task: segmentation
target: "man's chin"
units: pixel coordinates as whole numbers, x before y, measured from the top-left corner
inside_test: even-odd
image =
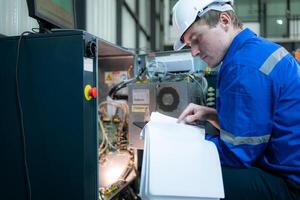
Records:
[[[220,66],[221,66],[222,62],[218,63],[209,63],[211,64],[207,63],[208,65],[208,67],[212,68],[216,68]]]
[[[214,67],[218,65],[214,62],[206,62],[209,67],[212,68],[216,68]]]

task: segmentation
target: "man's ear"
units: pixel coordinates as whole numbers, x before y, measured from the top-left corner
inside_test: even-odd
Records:
[[[220,14],[219,21],[219,22],[222,28],[227,32],[229,30],[229,26],[233,23],[232,22],[231,18],[229,14],[225,12],[223,12]]]

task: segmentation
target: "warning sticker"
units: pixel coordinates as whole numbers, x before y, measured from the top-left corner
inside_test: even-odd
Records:
[[[105,81],[108,82],[112,82],[113,78],[112,80],[112,74],[110,73],[106,73],[105,77]]]
[[[107,86],[115,85],[127,79],[128,78],[127,75],[127,71],[107,71],[109,72],[105,72],[105,84],[109,85]]]
[[[105,72],[105,84],[107,84],[109,86],[113,85],[113,77],[112,72]]]

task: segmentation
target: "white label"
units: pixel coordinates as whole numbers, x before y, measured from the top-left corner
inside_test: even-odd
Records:
[[[133,104],[149,104],[150,101],[149,96],[149,90],[147,89],[133,89],[132,94],[133,100]]]
[[[144,113],[149,110],[149,106],[141,105],[133,105],[131,109],[132,112],[135,112]]]
[[[84,58],[84,71],[94,72],[93,71],[93,59],[89,58]]]

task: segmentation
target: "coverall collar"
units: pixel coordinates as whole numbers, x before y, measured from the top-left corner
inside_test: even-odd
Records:
[[[228,62],[234,55],[243,45],[247,40],[253,37],[257,37],[257,36],[254,32],[247,28],[243,30],[238,34],[236,36],[233,40],[230,46],[225,55],[223,60],[223,64],[222,66]]]

